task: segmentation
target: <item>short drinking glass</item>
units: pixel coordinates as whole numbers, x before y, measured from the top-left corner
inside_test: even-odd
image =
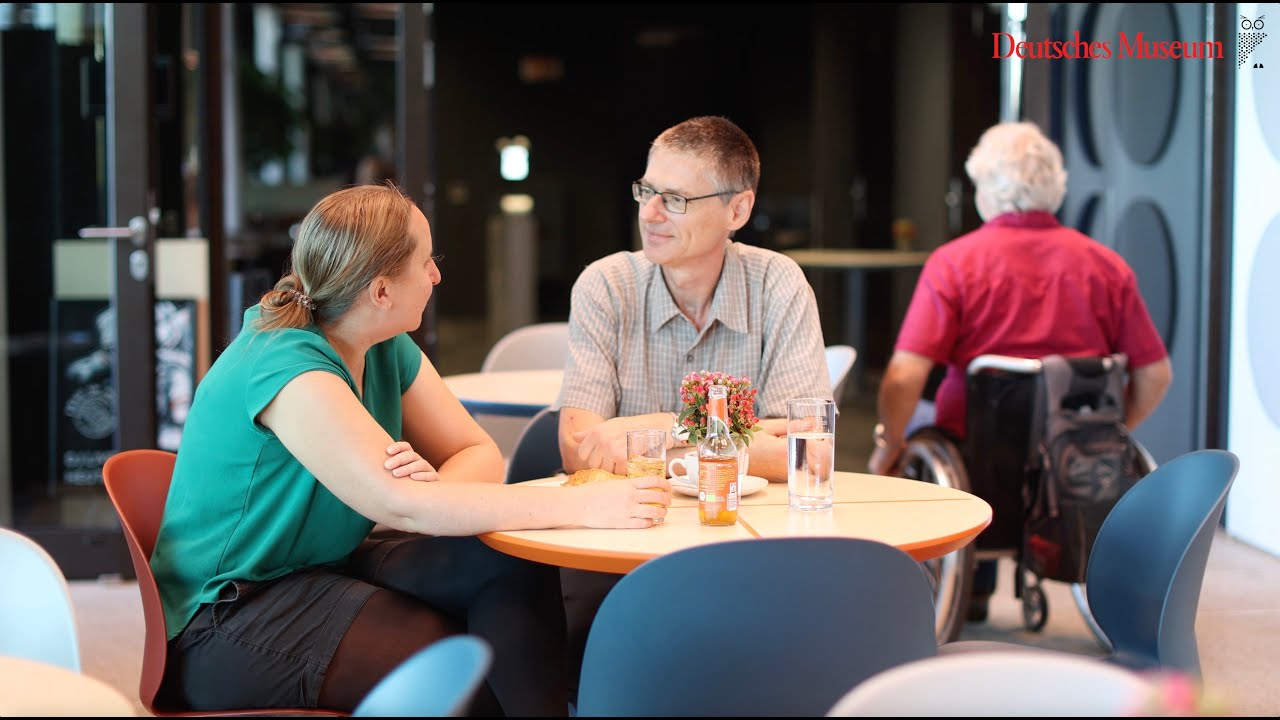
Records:
[[[627,477],[657,476],[666,477],[666,431],[653,429],[627,431],[626,435],[627,449]],[[662,523],[662,518],[655,520],[655,524]]]
[[[788,409],[787,439],[788,445],[788,491],[790,508],[801,510],[828,510],[833,504],[834,439],[836,416],[836,406],[833,400],[818,398],[794,398],[787,401]]]

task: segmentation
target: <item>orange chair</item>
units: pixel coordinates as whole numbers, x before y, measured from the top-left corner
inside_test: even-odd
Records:
[[[159,592],[149,561],[159,530],[176,457],[175,453],[149,449],[123,451],[109,458],[103,468],[104,485],[120,520],[136,573],[143,606],[145,637],[139,695],[142,704],[155,716],[305,715],[344,716],[344,713],[312,709],[252,709],[217,711],[182,711],[156,706],[156,699],[164,674],[167,655],[167,630]]]

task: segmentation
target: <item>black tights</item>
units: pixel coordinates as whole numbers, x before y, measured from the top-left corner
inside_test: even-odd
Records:
[[[383,675],[414,652],[444,635],[462,631],[480,636],[493,646],[494,661],[486,684],[477,695],[472,714],[500,714],[524,716],[563,716],[567,714],[567,681],[564,614],[557,568],[521,560],[496,552],[474,537],[452,538],[425,537],[389,531],[372,535],[352,558],[351,573],[389,590],[375,592],[364,605],[335,651],[320,692],[321,707],[352,707]],[[458,619],[454,624],[442,619],[440,614]]]
[[[330,662],[320,689],[318,705],[324,708],[354,709],[369,691],[386,675],[417,651],[447,636],[460,632],[459,625],[420,602],[394,591],[378,590],[369,597],[342,638]]]
[[[311,568],[265,582],[235,581],[223,587],[216,602],[204,604],[170,645],[158,707],[185,710],[267,709],[317,707],[350,712],[380,680],[415,652],[451,634],[465,632],[480,636],[493,647],[493,664],[472,705],[472,715],[565,716],[568,710],[565,629],[558,569],[502,555],[475,538],[433,538],[400,533],[378,534],[363,543],[346,568]]]

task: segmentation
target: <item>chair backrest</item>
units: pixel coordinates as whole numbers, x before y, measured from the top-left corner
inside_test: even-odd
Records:
[[[77,626],[71,597],[65,577],[53,558],[39,545],[22,533],[0,527],[0,655],[21,657],[67,668],[78,673],[81,669]]]
[[[828,537],[796,537],[731,541],[688,548],[648,561],[621,579],[601,604],[587,639],[579,687],[579,716],[701,716],[710,715],[821,716],[855,683],[884,669],[936,654],[932,593],[922,569],[910,556],[891,546],[868,540]]]
[[[1161,666],[1199,675],[1200,669],[1194,626],[1208,554],[1229,491],[1240,465],[1237,456],[1225,450],[1197,450],[1172,459],[1143,477],[1115,504],[1099,531],[1089,561],[1085,586],[1091,614],[1112,645],[1115,662],[1137,668]]]
[[[996,651],[945,655],[912,662],[889,669],[856,685],[826,714],[830,717],[874,716],[880,717],[931,716],[1125,716],[1137,713],[1149,699],[1154,688],[1138,674],[1094,658],[1056,652]]]
[[[508,370],[540,370],[563,369],[566,363],[568,351],[568,322],[550,322],[530,325],[513,330],[498,340],[488,352],[481,366],[481,372]]]
[[[553,475],[563,467],[558,442],[559,411],[547,408],[538,412],[525,427],[517,440],[508,465],[505,482],[509,484]]]
[[[145,636],[139,694],[142,704],[154,712],[155,701],[163,677],[167,653],[167,634],[164,614],[157,585],[148,563],[160,528],[176,455],[163,450],[139,449],[122,451],[108,458],[103,468],[104,486],[119,517],[136,574],[143,607]]]
[[[351,715],[358,717],[453,717],[465,715],[481,682],[485,679],[492,661],[491,645],[477,635],[452,635],[434,643],[412,655],[389,673],[363,698]]]
[[[103,466],[104,486],[119,518],[135,571],[142,603],[144,624],[144,644],[138,697],[145,708],[156,716],[210,715],[230,716],[243,715],[312,715],[333,716],[345,713],[307,708],[286,708],[227,710],[212,713],[180,710],[161,706],[157,700],[167,661],[167,628],[159,590],[149,562],[160,528],[176,458],[175,453],[154,449],[135,449],[120,452],[110,457]]]
[[[838,405],[841,400],[846,379],[851,368],[856,360],[856,350],[850,345],[832,345],[825,348],[825,356],[833,397]]]

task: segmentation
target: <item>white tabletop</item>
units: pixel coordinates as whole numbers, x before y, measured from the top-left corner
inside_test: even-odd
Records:
[[[803,267],[842,269],[878,269],[920,267],[924,264],[930,253],[926,251],[907,251],[887,249],[815,248],[789,250],[784,253]]]
[[[134,703],[113,687],[93,677],[61,667],[22,658],[0,656],[0,717],[26,716],[65,717],[104,716],[137,716]]]
[[[982,499],[962,491],[908,479],[848,472],[834,473],[835,500],[831,511],[801,511],[789,509],[786,483],[771,483],[764,489],[740,499],[739,523],[721,528],[699,525],[696,499],[675,493],[664,523],[645,529],[590,529],[578,528],[492,532],[480,536],[484,542],[501,551],[525,559],[579,569],[624,573],[653,557],[693,546],[725,540],[804,535],[839,536],[871,539],[894,545],[921,561],[941,556],[969,543],[991,521],[991,506]],[[561,477],[528,481],[533,486],[557,486],[565,480]]]
[[[450,390],[471,413],[480,414],[531,417],[541,410],[553,404],[559,393],[563,378],[563,370],[523,370],[519,371],[497,371],[452,375],[442,378]]]

